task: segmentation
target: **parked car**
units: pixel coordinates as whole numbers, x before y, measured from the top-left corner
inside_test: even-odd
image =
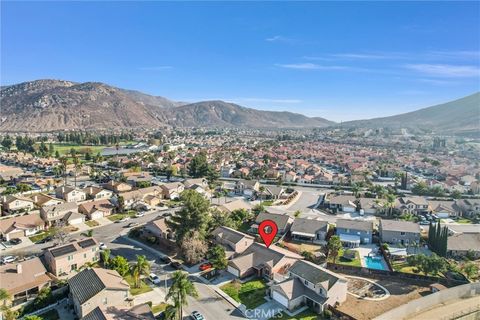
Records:
[[[205,317],[197,311],[193,311],[191,314],[191,318],[194,320],[205,320]]]
[[[107,248],[106,244],[102,243],[99,244],[99,249],[102,250],[106,250]]]
[[[176,269],[180,269],[181,267],[181,263],[180,263],[177,261],[173,261],[170,263],[170,267],[171,266]]]
[[[19,238],[14,238],[9,240],[10,244],[14,245],[18,245],[18,244],[22,243],[22,240]]]
[[[169,258],[171,257],[166,256],[162,256],[161,258],[160,256],[160,260],[165,263],[168,264],[172,262],[173,261]]]
[[[41,244],[49,242],[53,240],[53,237],[52,236],[48,236],[36,242],[35,244]]]
[[[128,224],[127,227],[130,228],[136,227],[140,225],[139,224],[138,222],[132,222]]]
[[[155,274],[154,273],[150,273],[148,277],[148,278],[153,284],[158,285],[162,282],[161,281],[159,277]]]
[[[6,256],[2,257],[1,261],[3,265],[4,264],[14,262],[17,258],[17,257],[9,255],[10,256]]]
[[[208,263],[204,263],[200,265],[199,268],[200,271],[205,271],[211,269],[213,267],[212,264]]]
[[[139,218],[137,217],[142,217],[146,214],[144,212],[140,211],[136,213],[135,216],[135,217]]]
[[[429,225],[430,223],[430,221],[424,220],[423,220],[418,223],[421,225]]]
[[[130,220],[130,217],[128,216],[125,217],[119,220],[116,221],[120,222],[125,222]]]

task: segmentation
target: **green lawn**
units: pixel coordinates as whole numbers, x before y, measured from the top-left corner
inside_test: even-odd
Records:
[[[468,219],[464,218],[463,218],[456,220],[457,223],[464,224],[472,224],[472,221]]]
[[[272,206],[272,205],[274,201],[272,200],[265,200],[267,201],[262,201],[261,204],[266,207],[268,206]]]
[[[279,320],[318,320],[325,319],[320,315],[315,313],[309,309],[300,313],[295,316],[290,316],[285,313],[281,313],[281,317],[278,315],[274,317],[273,316],[270,320],[278,319]]]
[[[160,303],[160,304],[152,306],[152,310],[153,314],[156,314],[161,312],[165,310],[168,305],[167,303]]]
[[[356,249],[355,251],[355,258],[354,260],[350,260],[343,257],[342,257],[345,251],[345,250],[343,247],[339,252],[336,261],[337,264],[340,264],[352,266],[361,267],[361,262],[360,258],[359,253]],[[333,260],[329,258],[329,262],[333,262]]]
[[[266,284],[264,280],[253,280],[243,283],[231,282],[222,286],[221,289],[230,296],[236,301],[241,303],[245,305],[247,309],[253,309],[257,307],[265,302],[264,298],[266,294]]]
[[[130,287],[130,293],[133,295],[137,295],[152,291],[153,289],[149,286],[148,286],[142,279],[140,288],[135,288],[134,285],[134,280],[132,276],[130,275],[128,275],[123,278],[129,283]]]
[[[72,144],[60,144],[58,143],[53,145],[55,151],[54,152],[58,151],[61,155],[68,154],[69,154],[71,149],[76,149],[77,153],[81,153],[90,152],[92,155],[102,151],[106,146],[103,145],[99,146],[82,145]]]
[[[99,223],[97,221],[93,220],[87,220],[89,221],[85,221],[85,224],[89,226],[90,227],[94,227],[99,226]]]
[[[111,215],[107,217],[110,220],[114,222],[118,220],[120,220],[127,216],[131,217],[131,218],[135,216],[136,212],[132,210],[131,210],[126,213],[121,214],[121,213]]]
[[[28,238],[34,243],[35,243],[39,241],[44,239],[45,238],[50,235],[52,235],[53,231],[52,233],[53,230],[47,230],[30,237]]]
[[[420,272],[413,272],[415,271],[413,270],[418,271],[415,267],[411,266],[410,266],[405,262],[393,262],[392,265],[392,269],[393,267],[394,271],[406,273],[418,274]]]

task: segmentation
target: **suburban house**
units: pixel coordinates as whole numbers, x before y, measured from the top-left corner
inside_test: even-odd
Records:
[[[46,266],[51,273],[56,276],[68,275],[73,272],[76,272],[79,268],[87,263],[95,262],[99,260],[99,249],[98,242],[93,238],[87,238],[59,246],[46,250],[44,255]]]
[[[60,224],[75,224],[83,222],[85,219],[84,215],[79,216],[78,205],[74,202],[67,202],[59,204],[41,207],[40,212],[41,218],[45,221],[48,226]]]
[[[34,203],[32,199],[21,196],[9,195],[2,197],[2,208],[4,213],[8,215],[8,214],[12,214],[18,212],[27,212],[34,209]]]
[[[12,298],[12,305],[15,306],[22,304],[35,298],[40,290],[45,287],[49,287],[53,279],[48,273],[40,258],[34,256],[34,258],[19,262],[10,263],[0,266],[0,270],[1,288],[6,290]]]
[[[330,306],[334,306],[347,300],[347,279],[337,274],[312,263],[307,261],[299,260],[294,263],[288,271],[287,279],[279,283],[272,285],[270,289],[270,294],[273,299],[285,307],[290,311],[292,311],[303,306],[308,306],[316,312],[320,314]]]
[[[460,207],[457,205],[455,201],[436,201],[430,200],[428,201],[429,205],[428,209],[429,213],[434,214],[438,217],[441,218],[447,218],[451,216],[457,216],[461,215],[462,211]]]
[[[85,202],[79,205],[78,211],[83,214],[87,216],[89,220],[94,220],[111,215],[115,211],[115,207],[109,200],[105,199],[101,199],[99,200],[93,200],[89,202]]]
[[[295,218],[290,228],[291,238],[298,241],[312,242],[316,242],[320,243],[325,241],[325,239],[328,229],[328,223],[322,220],[301,218]]]
[[[83,189],[81,190],[86,193],[88,199],[92,199],[96,200],[103,199],[109,199],[113,196],[113,192],[110,190],[92,186],[90,186]]]
[[[420,244],[420,239],[421,233],[420,226],[416,223],[405,221],[389,220],[381,219],[379,226],[379,232],[382,243],[383,242],[394,244],[409,245],[415,243]]]
[[[163,199],[163,189],[158,186],[153,186],[149,187],[125,192],[119,194],[118,197],[123,197],[124,201],[124,205],[126,209],[133,208],[139,206],[145,206],[146,204],[145,200],[147,199],[147,196],[153,196],[159,199]]]
[[[357,204],[356,203],[357,199],[352,195],[346,195],[342,194],[338,195],[330,195],[330,194],[325,197],[324,201],[324,205],[335,212],[355,212],[357,208]]]
[[[469,252],[473,255],[474,259],[480,259],[480,232],[476,232],[468,233],[457,233],[452,235],[447,238],[447,256],[457,258],[464,258]]]
[[[185,187],[182,183],[178,182],[172,182],[170,183],[166,183],[162,185],[160,185],[161,188],[163,193],[163,197],[167,199],[175,199],[179,198],[181,193],[184,191]]]
[[[139,173],[133,173],[132,175],[128,175],[126,178],[127,183],[135,187],[138,187],[142,185],[142,184],[147,185],[151,185],[152,178],[148,172],[143,172]]]
[[[64,201],[46,194],[40,193],[36,193],[38,194],[35,194],[30,197],[34,202],[34,204],[38,207],[53,205],[63,203]]]
[[[383,213],[385,209],[384,205],[380,200],[371,198],[363,198],[363,197],[358,199],[359,207],[360,210],[363,210],[364,213],[369,214],[378,214]]]
[[[222,211],[230,213],[236,210],[241,210],[241,209],[249,211],[251,211],[252,207],[252,206],[249,202],[244,200],[245,199],[239,199],[221,204],[218,205],[218,209]]]
[[[154,220],[149,222],[144,226],[143,230],[151,235],[156,237],[158,239],[163,239],[171,241],[175,241],[175,235],[173,231],[169,228],[166,222],[167,222],[167,218],[166,217],[162,217],[162,218]]]
[[[476,199],[462,199],[456,201],[456,205],[460,208],[462,216],[471,217],[475,215],[476,214],[480,213],[480,200]]]
[[[196,178],[192,179],[186,179],[183,183],[186,189],[196,189],[197,187],[201,187],[202,189],[207,190],[209,187],[207,179],[203,178]]]
[[[238,231],[228,227],[220,226],[215,229],[211,234],[215,239],[215,243],[219,244],[226,247],[226,253],[228,258],[236,254],[239,254],[243,252],[253,243],[255,239],[251,236]]]
[[[263,188],[259,188],[259,190],[257,193],[258,197],[263,200],[277,200],[281,198],[282,198],[285,193],[285,191],[284,187],[279,186],[265,185],[267,186],[263,186]]]
[[[128,283],[119,275],[117,271],[98,268],[89,268],[83,270],[68,280],[70,291],[70,297],[73,303],[75,312],[79,318],[82,318],[98,307],[103,308],[114,307],[127,307],[131,306],[130,295],[129,291],[130,287]]]
[[[261,244],[254,242],[242,253],[232,259],[228,262],[227,271],[237,277],[242,278],[254,275],[260,277],[272,278],[274,273],[283,273],[298,260],[303,258],[302,256],[272,244],[269,248]]]
[[[259,191],[260,185],[258,181],[256,180],[240,180],[236,182],[234,192],[238,195],[242,195],[248,197],[252,197],[255,193]]]
[[[116,319],[129,320],[155,320],[154,315],[148,303],[144,303],[135,306],[129,309],[126,307],[111,306],[107,307],[102,306],[94,308],[92,311],[82,318],[82,320],[112,320]]]
[[[278,228],[278,235],[282,235],[289,231],[290,226],[293,222],[294,218],[293,218],[287,214],[278,214],[265,212],[261,212],[257,217],[254,224],[251,226],[252,232],[257,232],[259,224],[263,221],[266,220],[271,220],[276,223],[276,224]]]
[[[30,215],[17,216],[0,220],[0,237],[7,241],[14,238],[26,237],[31,236],[40,231],[44,230],[45,226],[45,222],[42,220],[38,214],[28,214]]]
[[[368,244],[372,243],[373,223],[372,221],[361,220],[357,220],[339,219],[336,223],[336,233],[340,238],[343,245],[349,247],[357,247],[361,244]]]
[[[132,186],[126,183],[122,182],[117,182],[112,180],[107,183],[104,184],[103,187],[108,190],[118,193],[130,191],[133,189]]]
[[[395,205],[397,210],[404,214],[408,213],[412,214],[416,214],[427,213],[429,204],[427,200],[423,197],[417,196],[411,196],[413,197],[408,197],[398,198]]]
[[[64,200],[67,202],[77,202],[84,201],[88,198],[86,198],[86,194],[84,191],[77,189],[73,187],[66,186],[62,186],[55,189],[55,191],[56,197]]]

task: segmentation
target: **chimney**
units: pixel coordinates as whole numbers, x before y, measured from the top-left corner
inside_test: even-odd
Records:
[[[22,264],[18,263],[16,266],[16,270],[17,274],[22,274]]]

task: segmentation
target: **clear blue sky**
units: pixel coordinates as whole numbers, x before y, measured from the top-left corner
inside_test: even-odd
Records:
[[[290,2],[248,2],[244,3],[210,2],[69,2],[9,2],[1,1],[1,85],[43,78],[63,79],[81,82],[96,81],[183,101],[221,99],[260,109],[293,111],[338,121],[395,114],[458,98],[479,90],[480,2]]]

